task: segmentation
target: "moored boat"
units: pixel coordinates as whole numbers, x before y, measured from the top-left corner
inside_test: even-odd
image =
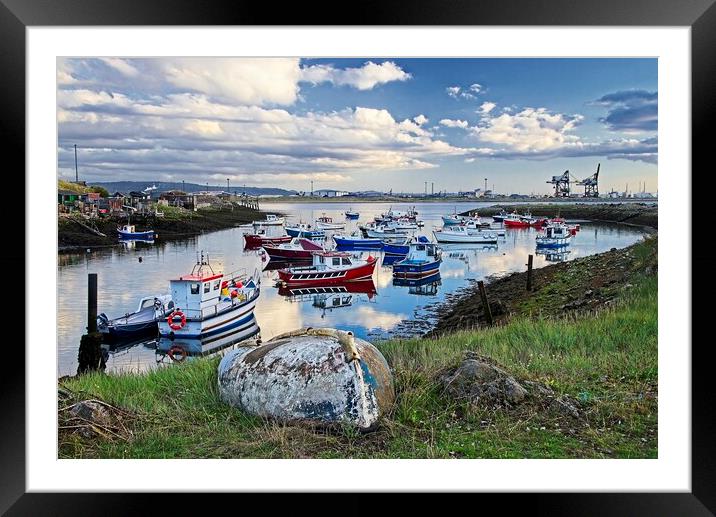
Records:
[[[324,249],[321,245],[309,239],[303,238],[293,238],[290,243],[276,244],[268,244],[262,247],[269,256],[271,260],[285,261],[308,260],[312,260],[312,253],[316,251],[323,251]]]
[[[301,266],[278,270],[280,283],[291,286],[327,285],[366,280],[372,277],[377,262],[375,257],[368,256],[366,260],[358,259],[345,252],[327,251],[313,252],[313,263],[309,266]]]
[[[382,249],[383,244],[381,240],[377,238],[365,238],[359,233],[354,233],[350,235],[333,235],[333,238],[338,248],[351,249],[367,249],[378,250]]]
[[[457,226],[445,228],[432,231],[438,243],[467,243],[490,244],[496,244],[498,239],[497,233],[489,230],[470,230],[464,226]]]
[[[253,335],[258,329],[254,314],[255,305],[260,294],[260,279],[238,272],[231,274],[215,273],[208,260],[203,253],[189,274],[170,281],[171,298],[176,308],[165,319],[159,321],[159,330],[161,337],[173,339],[197,339],[218,338],[230,335],[240,339]]]
[[[309,224],[302,222],[295,226],[286,227],[286,232],[289,236],[294,237],[302,237],[314,240],[321,239],[325,237],[326,235],[324,230],[316,228]]]
[[[332,222],[334,221],[331,217],[327,217],[324,212],[324,214],[316,220],[316,225],[319,229],[328,230],[345,229],[345,223]]]
[[[533,218],[530,214],[526,214],[522,215],[516,213],[512,213],[507,216],[503,221],[505,227],[517,228],[540,227],[545,223],[545,219],[537,219]]]
[[[136,311],[110,320],[103,312],[97,316],[97,330],[104,335],[104,340],[109,342],[118,341],[129,341],[144,338],[156,337],[158,333],[158,321],[174,310],[174,304],[169,294],[141,298]]]
[[[343,214],[347,217],[346,218],[354,220],[359,218],[360,214],[357,212],[350,209]]]
[[[546,248],[558,248],[567,246],[569,244],[573,234],[569,226],[561,222],[547,224],[542,233],[536,237],[536,243],[537,247]]]
[[[265,220],[259,220],[251,222],[255,226],[266,226],[283,225],[285,221],[285,217],[280,217],[274,214],[267,214]]]
[[[415,279],[432,276],[438,272],[441,261],[441,250],[436,244],[428,242],[412,241],[409,246],[409,251],[404,259],[393,264],[393,277],[400,279]]]
[[[155,233],[153,230],[141,231],[136,231],[135,225],[127,224],[117,229],[117,231],[120,239],[127,239],[140,240],[151,241],[155,238]]]
[[[245,244],[245,249],[257,249],[267,244],[277,245],[280,244],[290,242],[292,238],[290,235],[276,236],[268,236],[263,233],[249,234],[244,234]]]
[[[508,216],[507,212],[503,209],[501,209],[499,213],[492,216],[493,221],[496,222],[503,222],[506,217]]]

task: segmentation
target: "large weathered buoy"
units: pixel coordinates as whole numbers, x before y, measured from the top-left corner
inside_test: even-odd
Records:
[[[371,343],[354,337],[352,333],[328,328],[307,328],[280,335],[256,348],[237,349],[226,354],[218,366],[219,393],[222,400],[249,413],[282,421],[300,421],[320,425],[345,424],[356,426],[359,430],[370,430],[376,427],[379,420],[393,404],[395,397],[392,375],[384,357]]]

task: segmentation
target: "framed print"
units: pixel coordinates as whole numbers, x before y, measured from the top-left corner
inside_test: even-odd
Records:
[[[25,149],[26,258],[12,242],[6,268],[25,271],[24,297],[27,346],[8,363],[3,450],[3,508],[11,514],[76,512],[84,503],[119,505],[119,494],[89,497],[88,492],[119,492],[132,508],[144,503],[139,491],[178,492],[532,492],[521,500],[549,505],[553,514],[709,513],[714,511],[713,433],[708,346],[692,346],[692,330],[709,304],[692,302],[692,276],[706,265],[698,204],[692,197],[692,169],[704,160],[713,86],[716,10],[710,1],[674,4],[557,2],[545,8],[515,0],[499,6],[382,4],[369,18],[358,12],[348,26],[328,9],[322,17],[294,16],[296,8],[269,14],[264,6],[151,2],[146,5],[2,0],[3,131],[9,149]]]

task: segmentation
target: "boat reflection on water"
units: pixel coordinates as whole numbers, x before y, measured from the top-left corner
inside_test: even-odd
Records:
[[[473,254],[480,253],[486,253],[498,250],[498,244],[476,244],[456,243],[454,244],[441,244],[440,247],[448,256],[458,258],[461,256],[467,256],[471,251]]]
[[[365,281],[349,282],[327,286],[320,287],[316,286],[304,287],[281,287],[277,290],[279,295],[285,297],[288,302],[311,302],[313,307],[323,311],[322,317],[325,316],[326,311],[331,311],[338,308],[349,307],[360,297],[356,295],[365,295],[369,301],[373,299],[377,292],[374,282],[370,279]]]
[[[437,294],[438,288],[441,284],[441,279],[439,271],[437,274],[428,277],[417,279],[413,279],[393,278],[393,285],[400,287],[407,286],[409,294],[433,296]]]
[[[191,358],[222,354],[240,346],[256,346],[260,336],[260,327],[254,317],[251,325],[230,334],[219,337],[203,339],[177,339],[161,338],[155,341],[156,345],[155,355],[157,363],[178,363]]]
[[[119,241],[122,245],[123,249],[128,250],[140,249],[147,248],[151,247],[156,242],[152,239],[122,239]]]
[[[535,252],[537,256],[538,255],[543,255],[546,261],[551,262],[562,262],[567,260],[570,253],[570,250],[565,247],[560,248],[537,248]]]

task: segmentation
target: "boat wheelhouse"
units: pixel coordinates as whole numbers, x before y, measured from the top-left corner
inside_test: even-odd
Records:
[[[174,311],[164,320],[159,321],[160,337],[204,340],[208,338],[218,338],[230,335],[239,339],[245,339],[258,332],[254,311],[260,292],[260,278],[257,274],[252,277],[243,272],[237,272],[227,275],[215,272],[202,252],[191,273],[170,281],[171,298],[175,305]]]
[[[278,270],[279,282],[288,286],[328,285],[367,280],[372,278],[376,263],[376,257],[368,256],[366,260],[359,259],[346,252],[328,251],[313,252],[313,263],[309,266],[301,266]]]
[[[441,261],[441,250],[435,243],[415,241],[410,243],[408,253],[404,259],[393,264],[393,277],[400,279],[416,279],[434,275],[438,272]]]
[[[262,229],[252,234],[248,233],[244,234],[245,244],[245,249],[257,249],[267,244],[271,244],[275,245],[290,242],[292,238],[290,235],[268,235],[265,230]]]

